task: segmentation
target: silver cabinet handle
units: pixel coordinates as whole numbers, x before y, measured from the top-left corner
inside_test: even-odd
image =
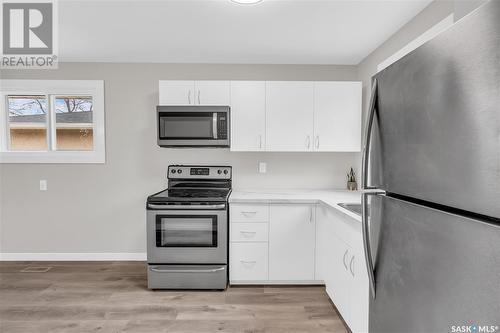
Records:
[[[309,134],[306,138],[306,145],[307,149],[311,149],[310,148],[311,141],[310,138]]]
[[[213,122],[213,138],[216,139],[218,138],[218,134],[217,117],[217,113],[215,112],[214,111],[212,120]]]
[[[240,260],[241,263],[246,264],[255,264],[257,261],[254,260],[250,261]]]
[[[189,90],[188,95],[188,103],[190,106],[191,102],[191,90]]]
[[[346,258],[347,252],[348,254],[348,250],[347,248],[343,256],[343,264],[346,270],[348,270],[347,265],[345,260]]]
[[[259,148],[262,149],[262,135],[259,135]]]
[[[311,205],[310,210],[309,222],[312,223],[313,221],[313,208]]]
[[[225,270],[225,267],[216,268],[212,269],[205,269],[201,270],[193,269],[159,269],[155,267],[151,267],[150,270],[154,272],[163,273],[214,273],[216,272]]]
[[[255,234],[258,232],[252,231],[240,231],[240,233],[245,234]]]
[[[201,104],[200,97],[200,90],[198,90],[198,104],[202,105]]]
[[[353,256],[350,261],[349,268],[350,271],[352,276],[355,277],[355,275],[353,269],[353,265],[355,256]]]
[[[362,177],[361,175],[362,189],[374,189],[368,185],[369,150],[371,139],[371,133],[373,126],[373,122],[378,100],[378,82],[374,78],[371,95],[369,110],[367,117],[363,150],[362,157]],[[363,193],[362,198],[362,229],[365,258],[369,280],[371,294],[373,298],[375,298],[376,292],[376,285],[374,273],[374,266],[371,251],[369,229],[367,217],[368,217],[368,193]]]
[[[316,149],[319,149],[319,136],[320,135],[316,136],[316,142],[315,147],[316,145]]]
[[[258,212],[254,211],[242,211],[241,213],[246,216],[248,217],[248,215],[254,215]]]

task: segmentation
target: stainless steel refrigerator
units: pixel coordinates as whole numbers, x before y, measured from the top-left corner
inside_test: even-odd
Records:
[[[473,332],[499,332],[500,320],[500,1],[490,1],[435,38],[375,75],[372,81],[372,98],[367,118],[363,156],[363,225],[365,252],[370,281],[369,332]]]

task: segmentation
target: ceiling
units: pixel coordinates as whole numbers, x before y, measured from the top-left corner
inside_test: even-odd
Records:
[[[255,5],[240,5],[227,0],[135,1],[102,0],[98,1],[67,1],[59,1],[59,60],[67,62],[130,62],[187,63],[308,64],[357,64],[430,3],[430,0],[355,1],[323,0],[267,0]]]

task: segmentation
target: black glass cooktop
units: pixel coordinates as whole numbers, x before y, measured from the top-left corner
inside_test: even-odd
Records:
[[[171,189],[167,189],[148,197],[148,202],[192,201],[195,202],[217,202],[226,201],[229,195],[230,191],[229,189],[197,188],[175,188]]]

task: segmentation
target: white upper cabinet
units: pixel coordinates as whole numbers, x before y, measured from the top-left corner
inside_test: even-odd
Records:
[[[176,80],[163,80],[159,82],[159,105],[230,105],[230,88],[229,81],[198,81]]]
[[[313,90],[314,86],[313,82],[300,81],[268,81],[266,84],[266,150],[271,151],[311,151],[313,148],[313,99],[314,95]]]
[[[314,205],[277,205],[270,205],[269,218],[269,280],[278,281],[312,281],[315,277],[315,212]]]
[[[342,152],[347,151],[351,152],[360,151],[361,147],[361,120],[362,98],[362,89],[361,82],[314,82],[314,151],[337,151]]]
[[[202,81],[195,81],[195,96],[194,101],[195,105],[221,105],[225,106],[230,105],[230,81],[212,81],[204,80]]]
[[[361,82],[341,81],[314,82],[310,81],[233,81],[211,80],[189,81],[171,80],[167,81],[159,81],[159,105],[218,105],[231,107],[231,151],[303,152],[357,152],[361,150],[361,127],[362,87]]]
[[[194,105],[194,98],[195,88],[194,81],[168,80],[163,81],[159,81],[159,105]]]
[[[266,103],[265,99],[266,93],[266,83],[263,81],[231,81],[231,151],[264,151],[266,146],[265,132],[266,130],[265,120],[266,114]]]

